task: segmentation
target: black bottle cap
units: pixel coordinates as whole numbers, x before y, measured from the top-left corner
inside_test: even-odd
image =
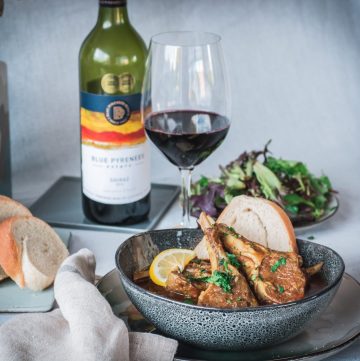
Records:
[[[122,7],[127,5],[127,0],[99,0],[99,5],[102,7]]]

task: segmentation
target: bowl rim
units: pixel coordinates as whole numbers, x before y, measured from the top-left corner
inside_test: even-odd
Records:
[[[198,310],[227,313],[250,312],[265,310],[275,310],[289,308],[305,303],[307,303],[327,293],[341,282],[343,276],[345,271],[345,264],[343,259],[336,251],[329,247],[318,243],[307,240],[296,238],[296,242],[310,243],[324,248],[330,251],[339,259],[341,265],[341,269],[335,280],[327,286],[311,295],[298,300],[281,304],[261,305],[253,307],[235,308],[227,308],[211,307],[188,304],[183,302],[174,300],[160,295],[155,294],[139,286],[125,274],[119,262],[119,255],[131,240],[136,237],[151,233],[160,233],[172,231],[179,231],[183,230],[190,231],[202,231],[198,229],[186,228],[168,228],[170,229],[152,230],[135,234],[126,239],[117,249],[115,255],[115,262],[117,271],[119,272],[121,281],[125,281],[138,291],[146,295],[167,303]]]

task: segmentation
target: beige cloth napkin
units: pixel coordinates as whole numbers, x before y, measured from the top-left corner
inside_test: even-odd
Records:
[[[114,315],[109,305],[99,292],[94,285],[95,273],[95,257],[88,249],[83,249],[66,259],[59,270],[55,280],[55,295],[59,308],[49,313],[20,315],[9,321],[0,327],[0,361],[7,361],[150,361],[172,361],[177,348],[177,341],[166,338],[158,335],[128,332],[125,323]]]

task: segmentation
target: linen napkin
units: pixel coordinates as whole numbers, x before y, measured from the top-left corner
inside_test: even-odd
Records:
[[[88,249],[83,249],[66,259],[60,268],[55,279],[55,295],[59,308],[49,313],[37,314],[28,314],[17,316],[0,327],[0,361],[127,361],[172,361],[177,348],[177,341],[153,334],[128,332],[125,323],[114,315],[109,305],[94,285],[95,275],[95,257]]]

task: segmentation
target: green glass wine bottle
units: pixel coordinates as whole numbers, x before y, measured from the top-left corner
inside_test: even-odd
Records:
[[[99,13],[96,25],[84,41],[81,48],[79,58],[80,98],[81,150],[82,193],[83,210],[86,217],[93,221],[106,224],[122,224],[139,222],[147,216],[150,208],[150,156],[140,113],[141,90],[145,67],[146,47],[142,39],[130,23],[127,12],[126,0],[99,0]]]

